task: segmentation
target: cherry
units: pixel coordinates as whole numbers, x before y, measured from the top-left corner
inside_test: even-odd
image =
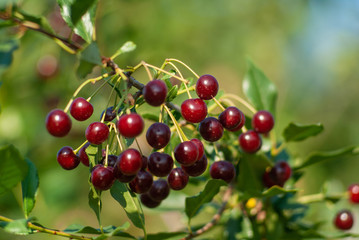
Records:
[[[150,172],[154,175],[158,177],[163,177],[168,175],[172,169],[174,164],[171,156],[167,154],[158,152],[154,152],[149,156],[148,161],[148,168]]]
[[[148,129],[146,135],[147,142],[148,142],[150,146],[151,146],[155,149],[160,149],[165,147],[168,143],[170,141],[171,133],[170,129],[166,124],[157,122],[157,123],[152,124]]]
[[[349,193],[349,198],[352,203],[359,203],[359,184],[354,184],[350,185],[348,189]]]
[[[259,133],[267,133],[273,128],[274,124],[274,120],[273,116],[270,112],[262,110],[255,113],[252,119],[252,126],[255,131]]]
[[[105,167],[102,165],[97,165],[93,170],[91,174],[91,181],[95,188],[101,190],[106,190],[110,189],[114,182],[115,178],[113,172],[113,168],[111,167]]]
[[[189,180],[189,176],[184,172],[182,168],[175,168],[173,169],[172,169],[167,179],[169,185],[171,189],[176,190],[180,190],[184,188],[187,184]]]
[[[85,134],[86,138],[91,144],[98,145],[102,143],[107,139],[109,134],[109,130],[107,125],[101,122],[92,122],[87,128]]]
[[[227,129],[228,131],[235,132],[241,130],[245,123],[246,119],[244,114],[242,113],[244,112],[240,112],[241,116],[241,121],[238,126],[232,129]]]
[[[211,99],[217,95],[219,86],[218,82],[214,76],[208,74],[207,75],[203,75],[197,80],[196,87],[196,92],[200,99],[208,100]]]
[[[167,87],[165,83],[161,80],[156,79],[149,82],[145,86],[142,91],[143,95],[144,98],[147,103],[153,106],[159,106],[165,102],[167,94]]]
[[[77,155],[74,153],[72,148],[68,146],[65,146],[60,149],[57,154],[57,160],[61,167],[67,170],[71,170],[75,168],[79,165],[80,161]]]
[[[39,77],[45,80],[49,79],[57,75],[59,69],[58,66],[58,61],[55,57],[50,55],[46,55],[46,56],[41,57],[37,62],[36,70]]]
[[[87,147],[91,144],[88,142],[79,150],[78,155],[78,156],[80,160],[84,165],[88,167],[89,165],[89,159],[87,154],[86,151]]]
[[[254,153],[258,151],[261,147],[262,144],[261,139],[258,133],[252,130],[248,130],[247,132],[243,133],[239,136],[239,145],[241,146],[242,150],[248,153]]]
[[[335,225],[338,229],[343,230],[348,230],[352,228],[354,221],[354,219],[352,213],[348,210],[340,210],[335,217],[334,222]]]
[[[145,193],[140,195],[140,199],[142,204],[149,208],[154,208],[160,205],[161,201],[155,201],[151,199],[147,193]]]
[[[191,141],[185,141],[179,144],[178,144],[174,150],[174,155],[176,160],[182,165],[186,166],[193,165],[197,160],[199,152],[197,147],[196,144]]]
[[[147,192],[151,187],[153,182],[153,177],[149,172],[142,170],[140,170],[137,174],[136,178],[132,181],[129,184],[130,187],[132,191],[139,194]]]
[[[92,104],[90,103],[85,99],[81,97],[74,99],[70,107],[70,113],[76,120],[80,121],[84,121],[88,119],[92,114],[94,109],[93,108]]]
[[[117,178],[120,182],[127,183],[128,183],[134,180],[136,176],[136,174],[134,175],[126,175],[121,172],[115,164],[115,166],[113,170],[115,178]]]
[[[148,192],[150,198],[155,201],[159,202],[165,199],[169,195],[170,189],[168,184],[166,180],[162,179],[157,179],[159,180],[154,181],[152,185],[152,186]]]
[[[46,127],[49,133],[54,136],[57,137],[62,137],[66,135],[67,135],[71,128],[72,124],[70,117],[63,111],[59,109],[54,109],[47,115],[46,120]]]
[[[197,161],[192,165],[190,166],[181,166],[181,167],[187,175],[194,177],[200,176],[200,175],[204,173],[207,168],[208,162],[207,158],[205,154],[203,154],[203,156]]]
[[[213,117],[209,117],[205,119],[200,123],[199,128],[200,135],[206,140],[210,142],[214,142],[220,139],[223,135],[223,128],[222,124],[215,118]]]
[[[282,187],[284,186],[280,184],[276,184],[276,183],[272,178],[270,175],[270,171],[268,171],[266,170],[263,175],[262,178],[263,183],[265,187],[269,188],[275,185],[277,185]]]
[[[148,160],[146,156],[142,155],[142,168],[140,169],[145,170],[146,169],[148,164]]]
[[[121,135],[122,135],[127,138],[132,138],[136,137],[141,134],[144,128],[144,122],[141,116],[136,113],[132,113],[128,114],[122,115],[117,123],[117,127]]]
[[[243,122],[242,118],[243,114],[238,108],[232,106],[227,108],[219,115],[218,119],[225,129],[229,129],[230,130],[235,129]]]
[[[193,139],[190,140],[190,141],[195,144],[198,150],[198,154],[197,161],[202,158],[202,157],[204,153],[204,148],[203,144],[199,139],[195,138]]]
[[[221,179],[229,183],[234,179],[235,175],[235,169],[232,163],[222,160],[224,161],[218,161],[213,163],[210,168],[210,174],[213,179]]]
[[[198,123],[202,121],[207,115],[207,107],[205,103],[202,99],[197,98],[195,99],[188,99],[184,101],[181,105],[181,113],[184,119],[189,122],[194,123]]]
[[[115,167],[115,165],[118,159],[118,156],[114,155],[108,155],[107,158],[108,158],[107,161],[107,165],[111,167]],[[105,165],[106,153],[105,156],[103,156],[100,162],[103,165]]]
[[[142,165],[142,156],[138,150],[130,148],[126,150],[119,155],[118,160],[116,164],[116,168],[117,168],[125,175],[131,176],[132,175],[136,175],[139,170],[141,169]]]
[[[278,161],[272,168],[268,168],[263,175],[262,181],[263,180],[264,185],[269,188],[275,185],[277,185],[281,187],[283,187],[286,181],[290,178],[291,174],[291,168],[287,162],[283,161]]]
[[[105,114],[104,121],[108,122],[113,120],[114,118],[115,120],[116,115],[117,115],[115,111],[114,112],[114,107],[112,106],[110,107],[107,108],[107,109],[102,112],[100,120],[101,118],[102,120],[103,114]]]

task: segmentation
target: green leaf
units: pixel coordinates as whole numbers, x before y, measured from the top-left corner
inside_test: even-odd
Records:
[[[9,20],[0,20],[0,29],[2,28],[11,27],[9,26],[14,26],[16,25],[13,21]]]
[[[8,68],[12,61],[13,57],[13,53],[19,46],[19,41],[16,39],[9,39],[0,43],[0,77],[4,71]]]
[[[16,4],[19,0],[4,0],[6,1],[1,0],[0,3],[0,9],[6,8],[7,6]]]
[[[124,53],[130,52],[136,49],[136,44],[131,41],[128,41],[124,43],[115,53],[112,58],[114,58]]]
[[[91,188],[91,189],[88,196],[89,201],[89,205],[94,212],[95,212],[97,219],[101,226],[101,220],[100,215],[102,208],[102,203],[100,195],[100,192],[96,191],[93,191],[95,190]]]
[[[79,55],[79,62],[80,62],[76,72],[78,77],[81,79],[85,78],[88,74],[92,72],[93,68],[97,65],[102,65],[101,56],[96,42],[93,42],[84,49]]]
[[[64,230],[62,231],[69,233],[78,233],[95,234],[101,234],[101,233],[100,229],[96,229],[92,227],[88,226],[83,226],[79,224],[72,224],[69,226]]]
[[[133,143],[135,139],[136,138],[125,138],[125,143],[127,147],[130,147]]]
[[[309,137],[317,135],[323,131],[323,125],[320,123],[308,125],[297,124],[295,123],[291,123],[284,129],[283,134],[284,138],[286,142],[295,141],[300,141],[304,140]]]
[[[189,220],[195,216],[198,212],[201,207],[206,203],[207,203],[211,202],[214,196],[218,194],[219,191],[221,186],[224,186],[228,184],[222,180],[214,179],[210,179],[207,183],[203,191],[198,194],[198,195],[191,197],[187,197],[185,201],[185,212]]]
[[[147,235],[147,240],[171,240],[180,239],[185,237],[189,234],[185,232],[161,232],[159,233],[151,234]]]
[[[47,32],[54,33],[54,32],[51,26],[47,20],[44,16],[36,16],[28,14],[22,10],[21,9],[17,9],[18,12],[22,15],[22,19],[23,21],[27,21],[38,24],[40,28],[46,31]]]
[[[166,102],[170,102],[176,98],[177,97],[178,87],[177,85],[174,85],[168,92],[166,99]]]
[[[278,186],[272,186],[272,187],[262,192],[262,197],[271,197],[282,194],[291,193],[295,193],[299,190],[295,189],[292,189],[288,190]]]
[[[28,218],[28,216],[33,209],[36,201],[36,197],[39,184],[39,179],[37,170],[35,165],[28,159],[26,159],[26,161],[28,165],[28,172],[25,178],[22,182],[22,189],[23,205],[23,209],[25,216],[25,218]]]
[[[150,120],[156,122],[160,121],[159,120],[159,119],[158,115],[157,115],[150,113],[145,113],[140,115],[145,119]]]
[[[296,171],[303,168],[323,161],[340,158],[343,157],[351,156],[355,156],[359,154],[359,147],[357,146],[350,146],[352,147],[348,147],[339,149],[333,151],[317,152],[313,153],[307,157],[307,159],[301,164],[293,168],[294,171]]]
[[[1,147],[0,148],[0,194],[10,190],[14,187],[21,181],[23,180],[26,175],[28,171],[28,165],[22,157],[17,149],[12,145],[6,145]]]
[[[248,66],[248,70],[242,84],[243,89],[244,93],[257,110],[265,110],[270,111],[274,116],[275,112],[275,108],[277,96],[277,91],[276,87],[265,75],[257,66],[255,66],[253,62],[248,59],[247,62]]]
[[[121,183],[118,181],[116,181],[110,190],[110,192],[113,198],[118,202],[119,202],[125,211],[128,217],[131,221],[136,227],[142,229],[145,233],[145,221],[143,212],[138,199],[136,195],[133,192],[129,191],[125,184]]]
[[[71,5],[71,20],[74,25],[76,25],[81,18],[94,4],[98,0],[88,0],[84,1],[78,0]]]
[[[0,222],[0,227],[4,229],[7,232],[18,235],[27,235],[32,232],[30,231],[32,230],[27,227],[27,220],[25,219],[18,219],[20,220],[16,220],[9,222]]]

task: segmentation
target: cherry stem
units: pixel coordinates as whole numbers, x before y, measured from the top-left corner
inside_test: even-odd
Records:
[[[80,149],[87,143],[88,143],[88,140],[87,140],[83,142],[78,148],[73,151],[76,155]]]
[[[215,159],[215,161],[219,161],[220,160],[219,153],[218,149],[215,143],[213,143],[213,146],[216,154]]]
[[[177,132],[181,141],[181,142],[188,141],[188,138],[187,138],[182,130],[179,125],[177,121],[171,112],[169,108],[165,105],[163,105],[165,109],[170,117],[172,121],[176,127]]]
[[[143,62],[143,65],[146,66],[153,68],[159,71],[167,74],[185,83],[188,83],[188,80],[182,78],[177,76],[176,75],[171,73],[167,71],[152,65],[145,62]]]
[[[102,83],[100,87],[99,87],[92,93],[90,97],[87,98],[88,103],[102,88],[109,82],[113,80],[116,76],[113,76],[107,80],[103,83]]]
[[[222,110],[223,111],[226,109],[224,107],[214,96],[213,99],[215,102]]]
[[[194,72],[188,65],[181,61],[177,59],[171,58],[165,60],[168,62],[172,62],[171,61],[177,62],[181,64],[185,67],[190,71],[191,71],[196,78],[199,78],[199,75]]]
[[[252,112],[253,114],[257,112],[258,111],[247,102],[247,101],[240,97],[234,94],[227,93],[222,96],[223,98],[228,97],[226,98],[231,98],[238,101],[239,102]]]
[[[143,61],[141,62],[145,69],[148,75],[150,82],[153,78],[148,68],[147,64]]]
[[[334,199],[338,199],[349,198],[347,190],[346,192],[337,194],[327,195],[329,194],[320,193],[309,195],[302,196],[297,199],[298,202],[302,204],[307,204],[320,202]]]
[[[113,123],[111,122],[110,124],[113,129],[114,129],[117,141],[121,152],[124,150],[124,149],[122,145],[120,140],[118,131],[117,131],[115,123]]]
[[[176,72],[178,72],[178,73],[182,79],[183,77],[183,76],[177,67],[171,62],[167,62],[167,64],[171,65],[174,69],[175,67]],[[192,97],[188,88],[187,84],[185,82],[182,84],[184,84],[186,92],[187,92],[189,99],[193,98]]]
[[[104,165],[106,168],[108,165],[108,160],[109,148],[109,144],[107,144],[106,147],[106,151]]]
[[[137,138],[135,138],[135,141],[140,153],[141,153],[142,156],[143,154],[143,153],[139,144]]]

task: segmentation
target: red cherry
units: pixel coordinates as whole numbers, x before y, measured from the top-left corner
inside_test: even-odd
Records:
[[[205,103],[202,99],[197,98],[195,99],[188,99],[184,101],[181,105],[181,113],[184,119],[189,122],[194,123],[198,123],[202,121],[207,115],[207,107]]]
[[[349,198],[352,203],[359,203],[359,184],[354,184],[350,185],[348,189],[349,193]]]
[[[57,137],[61,137],[66,136],[69,132],[71,128],[72,125],[70,117],[63,111],[59,109],[54,109],[47,115],[46,120],[46,127],[49,133],[54,136]]]
[[[117,127],[121,135],[122,135],[127,138],[132,138],[136,137],[141,134],[144,128],[144,122],[141,116],[136,113],[132,113],[128,114],[122,115],[117,123]]]
[[[354,221],[352,213],[348,210],[342,210],[338,212],[334,220],[334,223],[337,228],[341,230],[348,230],[352,228]]]
[[[90,103],[85,99],[81,97],[74,99],[70,107],[70,113],[76,120],[80,121],[84,121],[91,117],[92,114],[94,109],[93,108],[92,104]]]
[[[151,105],[154,106],[159,106],[164,103],[167,95],[167,87],[165,83],[161,80],[156,79],[151,81],[146,84],[142,91],[143,92],[143,96],[146,102]]]
[[[102,143],[108,138],[109,134],[109,129],[107,125],[101,122],[92,122],[87,128],[85,134],[87,140],[91,143],[95,145],[98,145]]]
[[[207,74],[206,75],[202,75],[197,81],[196,86],[196,92],[200,99],[208,100],[211,99],[217,95],[219,86],[218,82],[214,76]]]
[[[80,161],[77,155],[74,153],[72,148],[68,146],[65,146],[60,149],[57,154],[57,160],[61,167],[65,169],[66,170],[71,170],[75,168],[79,165]]]

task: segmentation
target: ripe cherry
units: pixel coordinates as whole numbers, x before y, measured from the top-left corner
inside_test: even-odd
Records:
[[[208,162],[207,158],[205,154],[203,154],[203,156],[197,161],[192,165],[190,166],[181,166],[181,167],[187,175],[194,177],[200,176],[200,175],[204,173],[207,168]]]
[[[162,179],[157,179],[159,180],[154,181],[152,185],[152,186],[148,192],[150,198],[155,201],[159,202],[165,199],[169,195],[170,189],[168,184],[166,180]]]
[[[132,113],[128,114],[122,115],[117,123],[117,127],[121,135],[122,135],[127,138],[132,138],[136,137],[141,134],[144,128],[144,122],[141,116],[136,113]]]
[[[239,145],[241,146],[242,150],[248,153],[254,153],[258,151],[261,147],[262,143],[261,139],[258,133],[252,130],[248,130],[247,132],[243,133],[239,136]]]
[[[115,178],[114,179],[113,168],[111,167],[105,167],[102,165],[97,165],[93,170],[91,174],[91,181],[95,188],[101,190],[106,190],[110,189],[114,182]]]
[[[144,98],[147,103],[153,106],[159,106],[164,103],[167,95],[167,88],[166,84],[161,80],[156,80],[149,81],[143,89],[142,91],[143,95]]]
[[[71,170],[75,168],[79,165],[80,161],[77,155],[74,153],[72,148],[68,146],[65,146],[60,149],[57,154],[57,160],[61,167],[67,170]]]
[[[115,165],[118,159],[118,156],[114,155],[108,155],[107,158],[107,165],[111,167],[115,167]],[[100,162],[103,165],[105,165],[106,153],[105,156],[103,156]]]
[[[157,123],[152,124],[148,129],[146,135],[147,142],[148,142],[150,146],[151,146],[155,149],[160,149],[165,147],[168,143],[170,141],[171,133],[170,129],[166,124],[157,122]]]
[[[172,169],[167,179],[169,185],[171,189],[176,190],[180,190],[184,188],[187,184],[189,180],[189,176],[184,172],[182,168],[175,168],[173,169]]]
[[[236,129],[243,121],[241,117],[245,115],[237,108],[232,106],[227,108],[219,115],[218,119],[225,129],[227,129],[231,130]]]
[[[92,104],[90,103],[85,99],[81,97],[74,99],[70,107],[70,112],[73,117],[77,120],[80,121],[84,121],[91,117],[92,114],[94,109],[93,108]]]
[[[103,114],[105,114],[104,119],[104,121],[108,122],[113,120],[114,118],[115,120],[116,115],[117,115],[115,110],[114,112],[114,107],[112,106],[110,107],[109,107],[105,110],[102,112],[100,120],[101,118],[102,120]]]
[[[213,179],[221,179],[229,183],[234,179],[235,175],[235,169],[232,163],[231,163],[227,161],[217,161],[212,164],[210,168],[210,174]]]
[[[207,107],[205,103],[202,99],[197,98],[195,99],[188,99],[184,101],[181,105],[181,113],[184,119],[189,122],[194,123],[198,123],[202,121],[207,115]]]
[[[352,203],[359,203],[359,184],[354,184],[350,185],[348,189],[349,193],[349,198]]]
[[[243,113],[242,111],[241,114],[241,121],[238,126],[232,129],[227,129],[228,131],[235,132],[241,130],[245,123],[246,119],[244,114]]]
[[[252,119],[252,126],[255,131],[259,133],[267,133],[273,128],[274,124],[274,118],[272,114],[270,112],[262,110],[255,113]]]
[[[117,168],[125,175],[131,176],[132,175],[136,175],[139,170],[141,169],[142,165],[142,156],[138,150],[130,148],[126,150],[119,155],[118,160],[116,164],[116,168]]]
[[[109,129],[107,125],[103,123],[99,122],[92,122],[87,128],[85,134],[87,140],[91,143],[95,145],[98,145],[104,142],[108,137],[109,133]]]
[[[136,174],[134,175],[126,175],[121,172],[117,166],[116,168],[116,164],[113,170],[114,175],[116,179],[119,179],[117,180],[124,183],[128,183],[134,180],[136,176]]]
[[[145,170],[146,169],[148,164],[148,160],[146,156],[142,155],[142,168],[140,169]]]
[[[205,119],[200,123],[199,128],[200,135],[206,140],[210,142],[214,142],[220,139],[223,135],[223,128],[222,124],[215,118],[213,117],[209,117]]]
[[[158,177],[163,177],[168,175],[172,169],[174,164],[173,160],[171,156],[167,154],[158,152],[154,152],[149,156],[148,161],[148,168],[150,172],[154,175]]]
[[[200,99],[208,100],[211,99],[217,95],[219,86],[218,82],[214,76],[208,74],[207,75],[203,75],[197,80],[196,87],[196,92]]]
[[[192,165],[197,161],[199,152],[197,147],[196,144],[191,141],[185,141],[179,144],[178,144],[174,150],[174,154],[175,158],[181,165],[188,166]]]
[[[264,185],[269,188],[275,185],[277,185],[281,187],[283,187],[286,181],[290,178],[291,174],[291,168],[287,162],[283,161],[278,161],[272,168],[268,168],[263,175],[262,181],[263,180]]]
[[[161,201],[155,201],[150,198],[148,194],[149,193],[145,193],[140,195],[140,199],[142,204],[149,208],[154,208],[160,205],[161,203]]]
[[[46,120],[46,127],[49,133],[54,136],[57,137],[62,137],[66,135],[67,135],[71,128],[72,124],[70,117],[63,111],[59,109],[54,109],[47,115]]]
[[[89,142],[87,143],[79,150],[78,155],[78,156],[80,160],[84,165],[88,167],[89,165],[89,160],[88,156],[86,152],[87,147],[91,144]]]
[[[136,178],[132,181],[129,184],[130,187],[132,191],[139,194],[147,192],[151,187],[153,182],[153,176],[149,172],[142,170],[140,170],[137,174]]]
[[[348,230],[352,228],[354,222],[354,218],[352,214],[349,210],[340,210],[335,217],[334,222],[335,225],[338,229],[343,230]]]
[[[202,157],[204,153],[204,148],[203,144],[199,139],[195,138],[193,139],[190,140],[190,141],[195,144],[198,150],[198,154],[197,161],[202,158]]]

